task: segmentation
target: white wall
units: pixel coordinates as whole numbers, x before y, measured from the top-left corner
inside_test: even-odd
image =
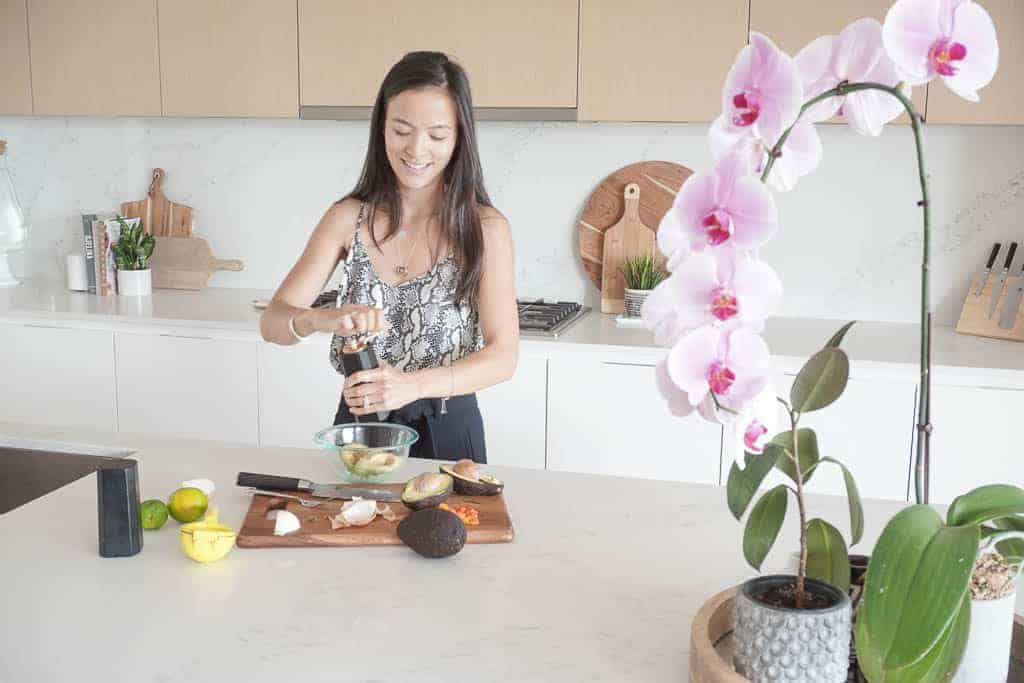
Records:
[[[183,119],[0,118],[0,139],[7,139],[15,183],[32,221],[30,250],[14,257],[17,272],[52,279],[61,277],[62,254],[79,247],[80,211],[116,209],[121,201],[143,198],[152,166],[166,169],[166,196],[193,207],[197,233],[209,239],[217,256],[243,258],[246,271],[216,274],[213,286],[274,288],[300,252],[310,230],[329,203],[352,187],[362,164],[368,124],[287,120]],[[763,254],[779,271],[786,287],[784,315],[906,321],[916,320],[921,226],[913,145],[909,128],[892,126],[878,139],[865,139],[840,126],[821,126],[826,153],[821,167],[787,195],[778,196],[782,229]],[[516,239],[519,295],[596,302],[597,293],[584,274],[577,255],[574,224],[590,192],[603,177],[622,166],[639,160],[666,159],[700,170],[709,164],[704,125],[529,123],[479,123],[479,138],[488,187],[496,205],[509,217]],[[967,281],[994,241],[1024,240],[1024,143],[1024,127],[929,127],[926,131],[926,154],[933,200],[934,262],[932,283],[938,322],[955,323]]]

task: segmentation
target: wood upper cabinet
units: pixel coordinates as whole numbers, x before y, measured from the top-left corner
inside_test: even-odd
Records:
[[[580,41],[580,120],[707,122],[717,117],[721,111],[721,89],[726,75],[740,49],[746,44],[748,0],[636,0],[629,2],[614,0],[581,0]]]
[[[29,33],[34,111],[35,115],[159,116],[161,112],[157,38],[157,0],[28,0]]]
[[[992,83],[978,91],[980,102],[969,102],[954,94],[938,77],[929,84],[929,93],[927,118],[929,123],[996,124],[1024,125],[1024,90],[1020,89],[1024,77],[1024,24],[1024,3],[1019,0],[984,0],[980,2],[994,20],[999,46],[999,66]]]
[[[298,113],[298,76],[296,0],[159,0],[160,65],[164,116],[209,116],[296,117]]]
[[[17,115],[32,115],[32,101],[30,77],[27,14],[27,8],[24,0],[0,0],[0,62],[3,66],[0,70],[0,114]]]
[[[575,108],[576,102],[578,0],[524,0],[520,2],[467,2],[463,0],[436,0],[430,3],[389,0],[368,3],[361,0],[299,0],[300,101],[302,105],[372,106],[378,88],[390,67],[410,50],[442,50],[461,64],[469,74],[475,107]]]
[[[750,11],[750,29],[766,35],[781,49],[795,57],[798,52],[816,38],[823,35],[837,35],[850,23],[863,17],[873,17],[882,23],[893,0],[869,0],[830,2],[813,0],[751,0]],[[913,89],[911,98],[916,110],[925,115],[926,86],[920,86]],[[895,122],[909,124],[909,118],[904,114]],[[842,122],[837,117],[831,122]]]

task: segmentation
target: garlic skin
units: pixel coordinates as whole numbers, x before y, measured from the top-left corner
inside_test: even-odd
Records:
[[[354,526],[366,526],[376,517],[378,510],[376,501],[354,497],[353,499],[344,503],[338,515],[330,518],[332,529]]]
[[[181,488],[193,487],[201,490],[208,498],[216,491],[213,480],[200,478],[201,479],[192,479],[181,482]]]
[[[280,509],[271,511],[274,515],[275,522],[274,535],[281,536],[289,534],[299,530],[301,526],[299,518],[293,513],[287,510]]]

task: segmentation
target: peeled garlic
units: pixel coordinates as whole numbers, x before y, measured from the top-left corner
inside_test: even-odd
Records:
[[[181,487],[184,488],[191,487],[199,489],[208,497],[214,493],[215,489],[214,483],[208,479],[190,479],[182,482]]]
[[[351,526],[366,526],[376,517],[378,510],[376,501],[355,497],[350,501],[345,502],[337,516],[330,518],[333,529]]]
[[[283,509],[279,509],[270,512],[275,513],[275,520],[274,535],[281,536],[300,530],[300,519],[293,513]]]

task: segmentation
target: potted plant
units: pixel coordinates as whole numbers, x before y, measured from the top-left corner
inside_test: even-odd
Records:
[[[868,681],[960,681],[964,683],[1006,682],[1010,653],[1016,583],[1024,553],[1024,489],[1000,484],[980,487],[953,500],[945,520],[929,505],[914,505],[899,512],[887,524],[874,549],[866,578],[864,596],[856,627],[856,648],[861,669]]]
[[[769,439],[775,396],[764,391],[771,369],[767,346],[759,334],[765,319],[776,311],[782,287],[774,271],[760,260],[761,249],[778,228],[778,214],[770,188],[786,192],[821,162],[822,146],[814,124],[840,115],[859,134],[879,136],[888,122],[908,113],[916,149],[923,226],[920,313],[921,351],[914,486],[917,503],[927,503],[931,392],[930,207],[921,133],[922,119],[909,99],[910,88],[940,77],[953,92],[971,101],[994,76],[998,60],[995,30],[989,15],[973,0],[896,0],[883,23],[871,18],[855,20],[838,35],[818,37],[793,58],[780,50],[765,36],[754,31],[728,73],[722,94],[723,113],[710,125],[709,138],[715,168],[688,178],[659,226],[657,242],[668,261],[669,277],[649,295],[642,316],[659,344],[672,347],[656,372],[658,389],[676,416],[696,412],[709,421],[730,422],[747,447],[734,467],[759,484],[758,471],[790,466],[794,483],[812,464],[802,465],[800,433],[796,426],[801,394],[792,394],[786,409],[791,418],[792,450],[786,459],[761,441]],[[889,560],[878,560],[877,549],[867,569],[867,581],[874,579],[875,593],[865,588],[864,604],[877,603],[866,626],[858,620],[858,633],[876,639],[879,631],[912,641],[906,651],[930,652],[938,638],[951,629],[949,614],[964,614],[962,591],[946,601],[938,635],[925,643],[894,621],[893,612],[878,609],[878,593],[899,601],[908,583],[887,584]],[[789,491],[777,488],[767,492],[750,513],[743,548],[749,561],[764,543],[779,521]],[[827,377],[845,362],[835,342],[810,360],[800,375],[817,378],[825,388],[840,385]],[[820,523],[813,530],[836,569],[841,538]],[[798,576],[817,572],[811,551],[802,548]],[[753,642],[758,658],[775,656],[767,638]],[[812,531],[801,510],[802,546],[811,546]],[[869,680],[902,680],[874,675],[883,670],[871,663]],[[956,557],[969,571],[976,553]],[[828,626],[824,623],[813,631],[802,627],[807,640]],[[802,615],[788,614],[785,623],[807,622]],[[906,582],[914,582],[913,567],[904,567]],[[832,581],[842,584],[843,570],[835,570]],[[736,485],[730,495],[730,508],[736,513],[735,503]],[[766,680],[770,674],[752,674],[753,680]],[[814,390],[801,400],[818,400]],[[829,676],[804,680],[846,680]],[[780,615],[769,615],[769,623],[778,622]],[[762,540],[748,548],[747,538]],[[751,497],[757,485],[745,485]]]
[[[642,306],[651,290],[663,281],[667,275],[652,254],[642,254],[626,260],[620,270],[624,280],[624,312],[627,317],[637,317],[641,315]]]
[[[111,248],[117,269],[118,293],[125,296],[146,296],[152,293],[151,271],[148,263],[155,246],[155,240],[152,235],[143,233],[141,224],[128,225],[121,217],[117,217],[121,230],[118,240]]]

